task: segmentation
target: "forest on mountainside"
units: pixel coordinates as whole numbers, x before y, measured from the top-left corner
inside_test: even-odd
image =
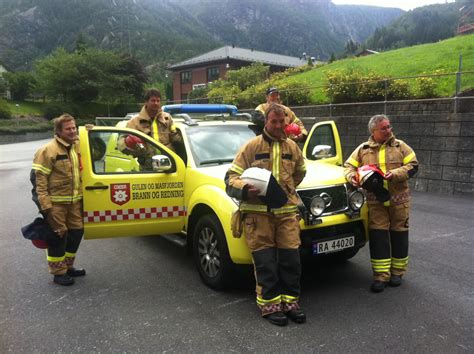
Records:
[[[153,65],[161,73],[168,65],[222,46],[232,44],[242,47],[299,57],[303,52],[325,61],[334,53],[342,52],[348,38],[361,43],[376,29],[398,17],[404,12],[400,9],[365,6],[333,5],[330,0],[237,0],[117,0],[1,0],[0,5],[0,63],[10,71],[29,70],[34,66],[35,60],[45,57],[60,46],[71,52],[75,48],[78,37],[90,47],[132,54],[146,66]]]

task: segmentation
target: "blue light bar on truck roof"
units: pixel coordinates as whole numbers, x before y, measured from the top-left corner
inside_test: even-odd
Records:
[[[174,104],[172,105],[164,105],[162,108],[163,111],[171,114],[182,113],[208,113],[213,114],[224,113],[228,113],[232,115],[237,114],[238,111],[236,105],[220,104]]]

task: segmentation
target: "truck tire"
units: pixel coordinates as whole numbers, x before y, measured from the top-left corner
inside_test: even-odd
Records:
[[[212,214],[204,216],[198,221],[194,230],[193,239],[193,254],[196,266],[201,278],[206,285],[216,290],[221,290],[226,288],[231,284],[234,270],[234,265],[230,258],[228,248],[223,229],[217,217]]]

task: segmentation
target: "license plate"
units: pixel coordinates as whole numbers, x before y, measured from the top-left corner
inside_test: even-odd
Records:
[[[355,240],[355,236],[349,236],[347,237],[341,238],[333,240],[313,243],[313,255],[323,254],[330,253],[344,249],[354,247]]]

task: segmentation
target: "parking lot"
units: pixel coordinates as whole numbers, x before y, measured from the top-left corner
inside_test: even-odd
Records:
[[[283,328],[273,326],[260,318],[256,307],[251,276],[244,271],[233,288],[224,292],[215,292],[201,283],[192,260],[185,250],[158,237],[128,238],[84,241],[78,253],[78,265],[87,269],[88,274],[71,287],[58,287],[47,273],[44,251],[35,248],[21,236],[19,228],[32,220],[36,213],[30,194],[29,172],[33,152],[42,142],[0,145],[0,197],[3,203],[0,214],[2,233],[0,240],[0,352],[298,352],[437,352],[472,352],[474,348],[473,264],[474,202],[472,198],[421,193],[413,193],[410,242],[410,269],[403,285],[398,288],[388,288],[381,294],[370,293],[371,272],[367,246],[351,260],[343,264],[309,264],[305,266],[302,281],[302,305],[308,316],[308,323],[300,325],[292,323]]]

